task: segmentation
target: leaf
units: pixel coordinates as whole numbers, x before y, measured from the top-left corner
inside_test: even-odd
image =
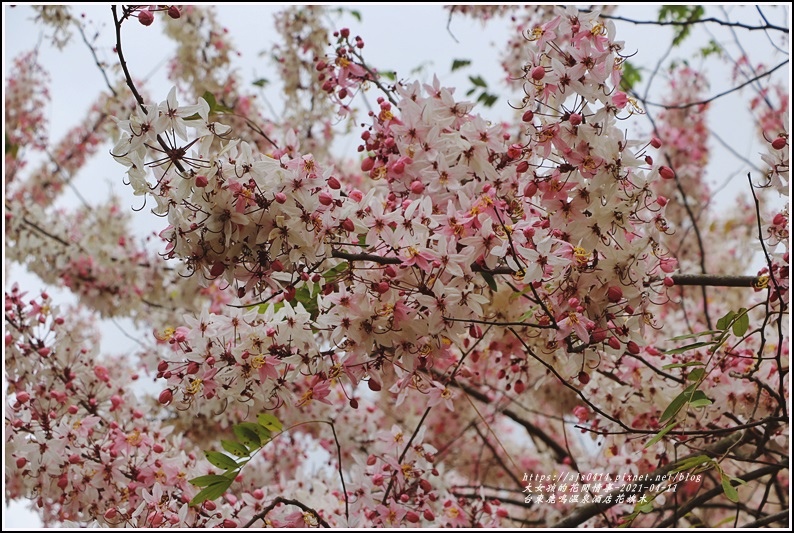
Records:
[[[697,455],[699,456],[692,457],[682,461],[672,472],[675,473],[681,472],[692,468],[697,467],[704,463],[708,463],[713,462],[711,458],[705,455]]]
[[[700,332],[684,335],[674,337],[668,340],[674,341],[687,340],[685,339],[695,338],[706,335],[717,335],[723,332],[720,330],[708,330]]]
[[[250,453],[247,447],[235,441],[221,440],[221,444],[224,450],[238,457],[247,457]]]
[[[628,92],[640,82],[642,78],[640,72],[633,64],[628,61],[624,61],[621,66],[622,74],[620,85],[622,91]]]
[[[680,410],[690,399],[693,391],[697,384],[693,384],[688,387],[674,399],[671,402],[665,410],[660,418],[660,422],[664,422],[677,414]]]
[[[730,311],[717,321],[717,328],[723,331],[727,329],[731,321],[735,315],[734,311]]]
[[[268,79],[263,78],[259,78],[261,79],[258,79],[252,83],[253,85],[261,88],[264,87],[270,83]]]
[[[223,478],[223,480],[208,486],[202,490],[190,501],[190,505],[199,505],[208,500],[215,500],[224,494],[232,484],[233,479]]]
[[[732,485],[729,477],[723,473],[721,473],[721,483],[725,494],[728,499],[735,503],[739,503],[739,497],[737,489]]]
[[[345,262],[342,262],[322,274],[323,278],[327,281],[333,281],[337,279],[341,274],[348,270],[349,263]]]
[[[362,20],[362,16],[360,12],[356,10],[350,10],[350,15],[355,18],[358,22],[361,22]]]
[[[707,397],[703,391],[697,390],[693,392],[693,393],[689,401],[690,406],[695,407],[701,407],[712,404],[712,400]]]
[[[472,84],[478,87],[486,88],[488,84],[484,81],[482,77],[478,75],[479,76],[469,76],[469,80],[473,83]]]
[[[699,381],[705,374],[705,368],[696,368],[691,371],[687,375],[686,379],[690,381]]]
[[[204,451],[205,455],[208,461],[215,466],[224,470],[233,469],[238,466],[236,461],[232,458],[220,452],[212,451]]]
[[[243,422],[237,425],[256,434],[260,440],[260,445],[264,444],[270,440],[271,434],[269,430],[261,425],[256,423],[248,422]]]
[[[712,55],[722,56],[723,50],[721,46],[714,40],[710,40],[708,45],[704,47],[700,48],[699,52],[704,59]]]
[[[681,354],[685,352],[703,347],[712,345],[712,342],[701,341],[677,348],[666,350],[663,353],[670,355]]]
[[[749,317],[747,313],[747,309],[741,308],[739,313],[734,323],[733,322],[732,330],[735,336],[739,337],[743,337],[747,331],[749,327]]]
[[[239,424],[232,427],[233,431],[238,440],[250,449],[259,448],[261,445],[261,441],[257,433],[248,428]]]
[[[225,476],[219,475],[205,475],[189,480],[189,483],[199,487],[203,487],[224,482],[229,479]]]
[[[379,72],[380,75],[389,80],[394,81],[396,78],[396,71],[382,71],[384,72]]]
[[[467,66],[471,64],[471,61],[466,59],[454,59],[452,64],[451,71],[455,72],[454,71]]]
[[[257,416],[257,420],[260,425],[274,432],[280,432],[283,427],[282,423],[273,415],[269,413],[261,413]]]
[[[662,438],[670,431],[676,426],[678,425],[678,422],[673,422],[665,427],[652,438],[644,447],[644,450],[656,443]]]

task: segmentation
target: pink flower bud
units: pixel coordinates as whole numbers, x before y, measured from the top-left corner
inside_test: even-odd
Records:
[[[20,404],[24,404],[28,402],[30,398],[30,396],[28,392],[24,391],[20,391],[16,393],[16,399]]]
[[[668,199],[665,197],[660,195],[656,198],[656,202],[660,207],[664,207],[668,203]]]
[[[237,528],[238,525],[236,521],[227,518],[223,520],[222,527],[225,528]]]
[[[524,193],[524,197],[528,198],[534,196],[538,189],[537,185],[534,181],[530,181],[525,187],[523,193]]]
[[[415,180],[410,184],[410,189],[413,194],[420,194],[424,191],[425,187],[423,183],[419,180]]]
[[[77,464],[81,462],[79,455],[75,454],[73,454],[69,456],[68,461],[71,464]]]
[[[675,178],[675,174],[674,172],[670,167],[666,166],[662,166],[659,170],[659,173],[663,179],[669,179],[667,180],[673,179]]]
[[[583,119],[582,115],[581,115],[577,113],[572,113],[569,117],[569,121],[572,125],[576,126],[582,123]]]
[[[585,372],[586,371],[581,371],[578,375],[577,380],[583,385],[589,384],[590,378],[591,380],[590,375]]]
[[[285,289],[284,294],[284,299],[287,301],[291,301],[295,298],[296,292],[296,290],[294,286],[290,286]]]
[[[57,484],[58,488],[59,488],[63,490],[67,488],[69,483],[68,478],[64,475],[59,478]]]
[[[417,523],[421,520],[420,519],[419,515],[412,511],[406,512],[405,519],[409,522],[413,523]]]
[[[663,281],[663,283],[667,288],[674,286],[674,280],[670,277],[665,277]]]
[[[145,9],[138,12],[138,19],[141,24],[145,26],[148,26],[152,24],[154,20],[154,15],[147,9]]]
[[[156,453],[162,453],[164,450],[163,446],[159,444],[155,444],[152,446],[152,450]]]
[[[609,301],[613,303],[616,303],[623,299],[623,294],[622,289],[618,286],[610,286],[607,292],[607,296]]]
[[[365,172],[369,172],[374,166],[375,161],[371,157],[367,157],[362,161],[361,166],[361,170]]]
[[[545,76],[546,72],[545,73],[545,68],[541,65],[534,67],[531,71],[531,76],[533,80],[538,81],[542,80]]]
[[[423,516],[425,520],[430,521],[434,521],[435,517],[432,511],[428,508],[423,511]]]
[[[591,333],[591,342],[596,343],[603,342],[606,338],[607,334],[606,330],[600,328],[596,328]]]
[[[117,516],[117,512],[116,508],[109,508],[104,514],[104,518],[107,520],[112,520]]]
[[[364,195],[360,190],[356,189],[354,189],[349,193],[349,197],[355,202],[359,202],[363,199]]]
[[[347,218],[342,221],[341,225],[344,230],[348,232],[352,232],[356,229],[355,228],[354,222],[349,218]]]
[[[511,144],[507,151],[507,155],[512,159],[517,159],[521,156],[522,152],[522,147],[519,143]]]
[[[327,66],[326,62],[321,60],[321,61],[318,62],[315,67],[317,71],[321,71],[325,69]]]
[[[287,200],[287,198],[286,194],[282,192],[279,192],[275,194],[275,201],[280,204],[284,204]]]
[[[773,220],[773,224],[777,226],[782,226],[786,224],[786,217],[782,213],[778,213],[774,216]]]
[[[634,341],[629,341],[627,344],[627,350],[630,354],[635,355],[639,354],[640,350],[639,345]]]
[[[260,489],[255,489],[252,493],[253,497],[257,500],[259,500],[263,499],[265,495],[263,491]]]
[[[170,17],[174,19],[178,19],[181,17],[181,13],[177,5],[171,5],[168,10],[167,12]]]
[[[203,188],[207,186],[208,184],[208,180],[207,176],[203,175],[200,174],[195,177],[195,183],[197,187]]]
[[[381,294],[388,292],[390,288],[390,284],[388,282],[382,281],[376,284],[376,291]]]
[[[340,34],[342,38],[348,38],[350,34],[350,30],[347,28],[343,28],[340,30]]]
[[[651,146],[657,149],[659,149],[662,145],[662,140],[657,137],[652,137],[652,138],[650,142]]]
[[[620,349],[620,343],[618,339],[616,337],[612,336],[608,341],[609,346],[614,349],[616,350]]]
[[[329,187],[330,188],[334,190],[338,190],[342,187],[339,181],[336,177],[332,176],[328,178],[327,183]]]
[[[529,167],[529,163],[526,161],[522,161],[516,166],[516,170],[517,174],[521,174],[527,171]]]
[[[368,384],[369,389],[373,391],[374,392],[379,392],[382,388],[381,384],[371,377],[367,382]]]
[[[16,460],[16,465],[18,469],[21,469],[25,467],[27,463],[27,459],[24,457],[18,457]]]
[[[190,375],[194,375],[198,373],[200,369],[200,365],[196,362],[194,361],[190,361],[187,366],[186,373]]]
[[[526,110],[522,116],[522,121],[525,122],[530,122],[533,120],[534,116],[534,112],[531,110]]]
[[[573,413],[577,418],[580,423],[585,422],[589,417],[589,410],[585,407],[580,405],[574,408]]]
[[[783,137],[779,137],[774,140],[771,144],[774,149],[779,150],[785,147],[787,143],[787,139]]]
[[[646,155],[644,159],[646,163],[647,164],[652,166],[653,164],[653,159],[650,155]]]
[[[514,384],[514,389],[517,394],[520,394],[524,392],[526,387],[522,380],[518,379]]]
[[[79,411],[79,408],[75,405],[70,405],[67,410],[69,414],[74,415]]]
[[[172,391],[169,389],[164,389],[159,395],[158,401],[163,405],[167,405],[172,401],[173,395]]]
[[[327,192],[324,191],[320,193],[319,197],[319,201],[321,205],[327,206],[331,205],[334,201],[332,195]]]

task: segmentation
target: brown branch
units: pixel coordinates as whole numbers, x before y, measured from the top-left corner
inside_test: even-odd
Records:
[[[279,504],[293,505],[298,507],[305,512],[313,514],[317,519],[319,524],[326,528],[332,527],[321,517],[317,511],[307,506],[298,500],[288,499],[281,497],[276,497],[271,503],[261,511],[252,517],[243,527],[244,528],[250,527],[258,520],[262,519]]]
[[[787,528],[789,525],[789,517],[790,513],[788,509],[778,513],[761,518],[753,522],[740,526],[743,528],[756,528],[770,524],[778,522],[783,523]]]
[[[788,34],[790,29],[766,23],[768,24],[761,26],[753,26],[737,22],[733,22],[725,21],[711,17],[688,21],[648,21],[636,20],[620,16],[601,14],[600,18],[625,22],[637,25],[674,26],[687,26],[699,23],[715,23],[727,27],[736,27],[750,31],[763,31],[770,30],[779,31]]]
[[[756,276],[729,276],[701,274],[681,274],[677,275],[673,275],[672,279],[675,285],[682,286],[705,286],[728,287],[756,287],[760,278]]]
[[[663,528],[673,526],[677,517],[685,515],[698,506],[724,493],[723,485],[719,485],[704,493],[690,500],[679,508],[676,515],[671,516],[654,527]],[[747,482],[770,474],[774,474],[778,471],[789,467],[783,464],[776,464],[774,465],[768,465],[748,473],[742,474],[742,481]],[[739,481],[731,479],[730,482],[733,487],[737,486],[741,484]]]
[[[611,499],[610,503],[592,503],[578,508],[551,527],[556,528],[572,528],[577,526],[612,507],[617,504],[617,495],[622,494],[626,495],[643,493],[649,489],[651,485],[658,483],[658,479],[675,470],[687,460],[700,455],[706,455],[713,458],[722,455],[748,438],[750,432],[742,432],[733,434],[704,449],[696,451],[676,461],[659,468],[642,477],[649,480],[636,483],[627,491],[623,486],[610,493]],[[784,467],[778,465],[778,469]]]

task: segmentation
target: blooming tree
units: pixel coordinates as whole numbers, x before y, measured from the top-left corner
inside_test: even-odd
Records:
[[[266,108],[234,69],[234,42],[210,8],[189,6],[114,6],[107,11],[113,35],[113,65],[96,60],[108,83],[84,120],[55,144],[46,137],[47,74],[34,52],[17,58],[6,82],[5,233],[7,259],[76,296],[76,305],[57,304],[45,289],[7,284],[5,299],[5,497],[30,500],[46,524],[164,527],[615,526],[700,526],[785,524],[788,516],[789,208],[788,89],[768,66],[713,45],[732,70],[732,89],[715,91],[693,61],[653,67],[631,64],[631,50],[648,44],[619,41],[616,7],[583,12],[571,7],[453,6],[449,17],[510,18],[503,98],[478,75],[467,97],[433,77],[425,83],[379,69],[366,60],[366,30],[336,29],[328,7],[289,7],[275,16],[279,44],[272,50],[287,103],[279,115]],[[747,156],[744,193],[734,208],[716,210],[708,176],[710,103],[742,88],[764,152]],[[56,199],[92,157],[114,158],[119,178],[161,223],[158,234],[139,238],[126,207],[112,197],[102,206],[57,207]],[[176,41],[169,94],[151,95],[125,54],[125,31],[139,23]],[[758,9],[758,25],[705,15],[701,8],[667,6],[654,26],[672,25],[676,45],[705,24],[740,32],[765,31],[775,47],[788,48],[788,28],[774,23],[775,8]],[[86,35],[88,25],[67,6],[37,6],[36,15],[58,47],[80,34],[96,59],[99,45]],[[97,319],[130,317],[142,332],[137,353],[122,356],[99,353]],[[336,150],[336,139],[357,137],[355,153]],[[488,120],[499,105],[512,119]]]

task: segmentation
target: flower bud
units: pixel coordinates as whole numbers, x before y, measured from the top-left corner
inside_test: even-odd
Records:
[[[531,76],[533,80],[538,81],[542,80],[545,76],[545,68],[541,65],[534,67],[531,71]]]
[[[525,122],[530,122],[533,120],[534,116],[534,112],[531,110],[526,110],[522,116],[522,121]]]
[[[27,459],[24,457],[18,457],[16,460],[16,465],[18,469],[21,469],[25,467],[27,463]]]
[[[374,163],[375,161],[371,157],[367,157],[362,161],[361,166],[361,170],[365,172],[369,172],[374,167]]]
[[[331,205],[334,201],[332,196],[328,192],[324,191],[319,194],[319,201],[321,205],[327,206]]]
[[[284,204],[287,200],[287,198],[286,194],[282,192],[279,192],[275,194],[275,201],[280,204]]]
[[[673,179],[675,178],[675,174],[674,172],[670,167],[666,166],[662,166],[659,170],[659,173],[663,179],[669,179],[667,180]]]
[[[583,119],[582,115],[581,115],[577,113],[572,113],[569,117],[569,121],[572,125],[576,126],[582,123]]]
[[[147,9],[145,9],[138,12],[138,19],[141,24],[145,26],[148,26],[152,24],[154,20],[154,15]]]
[[[210,273],[211,276],[216,277],[222,275],[225,270],[226,266],[223,262],[219,261],[215,262],[211,268]]]
[[[181,17],[181,13],[177,5],[171,5],[168,10],[167,12],[170,17],[174,19],[178,19]]]
[[[424,191],[425,187],[423,183],[419,180],[415,180],[411,183],[410,188],[411,192],[415,194],[420,194]]]
[[[430,521],[434,521],[435,517],[432,511],[428,508],[423,511],[423,516],[425,520]]]
[[[630,354],[635,355],[639,354],[640,350],[639,346],[638,345],[635,341],[629,341],[627,344],[627,350]]]
[[[336,177],[332,176],[328,178],[327,183],[330,189],[337,190],[341,188],[341,185],[339,181]]]
[[[771,144],[774,149],[779,150],[785,147],[787,143],[787,139],[783,137],[779,137],[774,140]]]
[[[405,517],[408,522],[415,523],[419,523],[420,519],[419,515],[412,511],[410,511],[406,513]]]
[[[355,226],[353,221],[349,218],[347,218],[342,221],[341,225],[344,230],[349,232],[353,232],[355,230]]]
[[[195,178],[195,183],[197,187],[203,188],[207,186],[208,184],[208,180],[207,176],[203,175],[197,175]]]
[[[664,287],[669,287],[667,288],[674,286],[674,280],[670,277],[669,276],[664,278],[663,283],[666,286]]]
[[[167,405],[172,401],[173,395],[172,391],[169,389],[164,389],[160,394],[158,400],[162,405]]]
[[[616,350],[620,349],[620,343],[618,339],[616,337],[612,336],[608,341],[609,346],[614,349]]]
[[[586,371],[581,371],[578,375],[578,381],[583,385],[589,384],[590,378],[591,380],[590,375],[585,372]]]
[[[659,149],[662,145],[662,140],[657,137],[652,137],[652,138],[650,142],[651,146],[657,149]]]
[[[520,394],[524,392],[526,387],[522,380],[518,379],[514,384],[514,389],[516,393],[516,394]]]
[[[613,303],[616,303],[623,299],[623,294],[622,289],[618,286],[610,286],[607,292],[607,296],[609,301]]]
[[[371,378],[367,381],[369,389],[375,392],[379,392],[382,388],[381,384],[372,378]]]

